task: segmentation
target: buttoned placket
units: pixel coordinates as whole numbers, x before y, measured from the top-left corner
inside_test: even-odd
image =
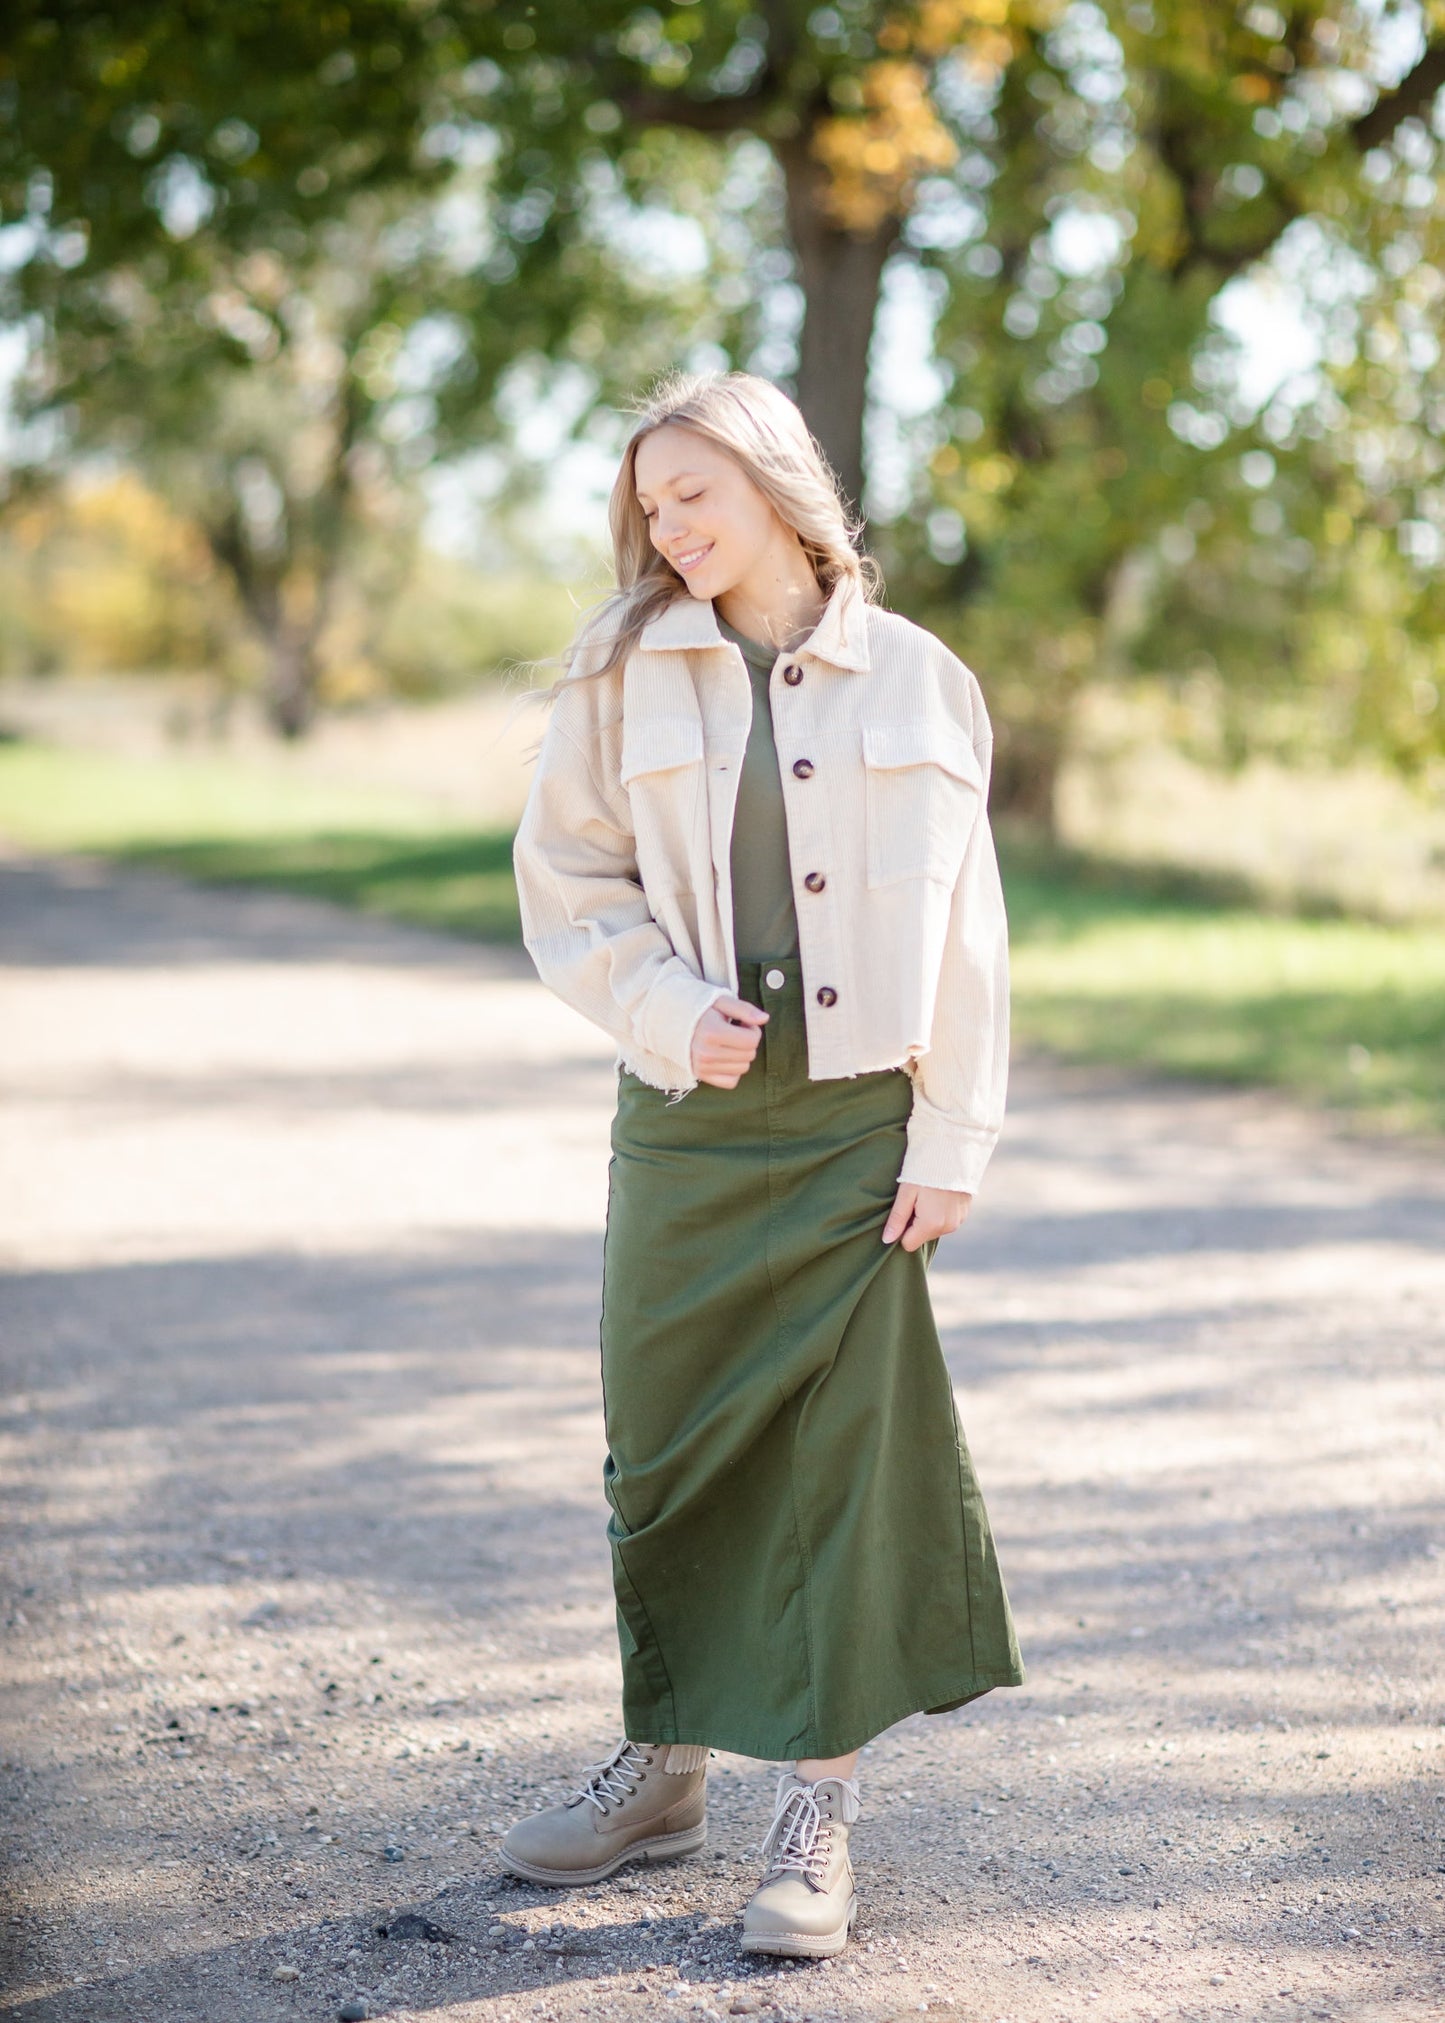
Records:
[[[769,699],[785,804],[790,879],[794,890],[810,1070],[846,1072],[848,1020],[836,1016],[843,999],[836,978],[842,974],[842,939],[834,894],[825,869],[832,856],[826,792],[804,793],[818,784],[818,762],[808,755],[807,684],[820,678],[820,662],[808,658],[805,648],[778,656],[770,676]],[[739,973],[734,930],[731,861],[732,834],[747,730],[740,745],[709,752],[709,839],[731,992],[739,995]],[[734,698],[747,695],[748,723],[751,717],[751,682],[741,650],[728,640]],[[819,1014],[829,1015],[829,1027],[819,1030]]]
[[[812,751],[809,700],[820,680],[843,679],[868,665],[866,638],[860,653],[834,608],[836,585],[817,628],[797,650],[777,656],[769,681],[770,707],[785,689],[788,700],[773,718],[788,832],[789,868],[794,890],[810,1079],[852,1075],[854,1013],[846,942],[838,915],[838,879],[827,875],[833,867],[826,768],[838,760],[835,746]],[[741,765],[751,721],[751,680],[740,649],[713,629],[710,637],[669,639],[647,636],[683,627],[701,633],[698,616],[685,602],[675,604],[645,629],[640,643],[646,649],[682,654],[724,646],[731,650],[724,705],[715,717],[704,707],[704,757],[709,843],[722,942],[732,994],[738,994],[739,982],[732,907],[731,843]],[[810,759],[814,772],[802,779],[792,770],[798,759]],[[837,659],[814,651],[813,640],[825,636]],[[824,878],[821,889],[803,882],[814,871]],[[708,750],[708,728],[724,736]]]
[[[784,797],[791,879],[794,893],[810,1074],[814,1080],[845,1069],[850,1020],[840,989],[843,950],[834,883],[827,881],[833,858],[826,760],[813,751],[810,696],[829,671],[804,648],[778,656],[770,678],[770,704]]]

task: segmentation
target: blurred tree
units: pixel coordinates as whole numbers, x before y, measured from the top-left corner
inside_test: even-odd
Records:
[[[1362,265],[1391,300],[1399,283],[1379,262],[1380,160],[1389,142],[1417,153],[1435,154],[1420,122],[1445,74],[1445,50],[1424,45],[1395,92],[1376,91],[1380,10],[1331,4],[1202,6],[1195,0],[1128,0],[1128,4],[1055,8],[1041,29],[1008,12],[1012,57],[956,104],[961,168],[946,199],[917,205],[909,224],[924,265],[942,270],[936,351],[953,383],[925,427],[926,479],[898,534],[919,612],[987,668],[1000,725],[998,802],[1046,820],[1083,684],[1129,667],[1228,670],[1218,692],[1231,748],[1263,731],[1263,700],[1311,673],[1310,649],[1338,584],[1316,565],[1314,538],[1358,402],[1336,401],[1329,430],[1295,381],[1261,411],[1241,383],[1242,354],[1223,314],[1229,285],[1282,245],[1334,279]],[[1399,751],[1377,711],[1335,712],[1335,728],[1380,749]],[[972,192],[970,217],[954,201],[960,179]]]
[[[150,262],[133,330],[199,322],[194,305],[236,288],[285,350],[292,324],[246,295],[245,260],[280,260],[314,331],[317,247],[335,246],[343,280],[356,274],[361,241],[405,245],[403,287],[389,265],[377,312],[396,359],[427,373],[396,396],[430,404],[415,441],[438,451],[499,425],[486,406],[509,362],[527,354],[585,369],[575,426],[700,338],[744,364],[777,335],[774,253],[787,249],[802,299],[794,391],[848,491],[861,498],[867,362],[885,265],[906,260],[934,290],[942,399],[912,432],[919,477],[885,540],[896,595],[985,670],[1000,727],[997,799],[1047,819],[1076,694],[1090,675],[1136,662],[1189,600],[1204,631],[1209,558],[1268,547],[1275,573],[1224,604],[1254,613],[1259,658],[1298,634],[1303,525],[1264,525],[1240,452],[1314,471],[1280,498],[1308,517],[1335,478],[1329,443],[1296,414],[1273,423],[1242,404],[1218,304],[1230,283],[1308,225],[1326,254],[1376,258],[1367,242],[1385,162],[1411,154],[1415,209],[1434,202],[1436,141],[1427,122],[1445,71],[1441,0],[893,0],[652,6],[605,0],[399,0],[349,6],[175,4],[37,9],[22,2],[3,43],[13,104],[0,151],[0,203],[36,221],[21,291],[44,323],[59,374],[44,396],[89,413],[119,351],[113,303]],[[356,443],[387,443],[364,374],[340,363],[328,398],[337,482],[312,516],[314,555],[325,553],[358,467]],[[653,252],[658,225],[684,223],[697,245],[686,288]],[[325,599],[320,559],[301,570],[297,621]],[[429,193],[443,240],[400,222]],[[760,144],[777,169],[770,182],[750,168]],[[448,333],[438,349],[410,336],[418,326]],[[362,358],[375,321],[349,324]]]
[[[40,464],[48,451],[116,453],[142,468],[166,498],[195,517],[267,654],[269,713],[286,735],[303,731],[314,709],[323,643],[343,571],[361,572],[378,606],[401,587],[418,521],[417,473],[437,459],[505,434],[510,418],[491,399],[517,357],[558,358],[571,334],[579,352],[628,359],[626,378],[665,366],[706,307],[704,286],[668,287],[619,258],[613,220],[553,233],[521,286],[509,248],[545,236],[523,193],[492,189],[497,140],[478,121],[449,115],[495,90],[501,72],[481,59],[469,70],[447,22],[412,6],[247,6],[196,0],[189,6],[23,8],[6,26],[0,92],[10,101],[0,149],[7,305],[32,338],[18,403]],[[698,206],[710,201],[693,165],[689,179]]]
[[[63,665],[93,670],[205,667],[224,651],[229,613],[224,593],[218,598],[215,565],[193,520],[172,510],[128,471],[66,493],[58,488],[16,506],[6,517],[0,544],[0,673],[35,675]]]

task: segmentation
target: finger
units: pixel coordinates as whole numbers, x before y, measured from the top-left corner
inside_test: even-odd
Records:
[[[915,1251],[928,1241],[935,1241],[948,1231],[935,1219],[926,1220],[916,1215],[902,1238],[902,1247],[910,1251]]]
[[[886,1244],[897,1240],[907,1227],[914,1210],[917,1190],[911,1186],[901,1186],[896,1193],[895,1201],[885,1224],[882,1239]]]
[[[742,1025],[759,1026],[769,1021],[770,1013],[739,998],[725,997],[715,1001],[712,1009],[718,1011],[726,1018]]]
[[[703,1042],[703,1052],[713,1060],[729,1062],[752,1059],[757,1051],[759,1040],[755,1030],[738,1028],[706,1035]]]

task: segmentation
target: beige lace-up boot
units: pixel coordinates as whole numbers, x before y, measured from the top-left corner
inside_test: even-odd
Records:
[[[501,1863],[514,1875],[545,1885],[564,1886],[600,1881],[628,1861],[661,1862],[691,1854],[704,1846],[707,1748],[691,1745],[636,1743],[623,1739],[604,1762],[588,1768],[582,1787],[566,1801],[518,1821],[503,1837],[499,1851]]]
[[[858,1910],[849,1850],[849,1828],[860,1812],[857,1781],[826,1777],[809,1784],[790,1771],[779,1778],[775,1816],[761,1849],[767,1866],[762,1883],[744,1912],[742,1951],[822,1959],[843,1951]]]

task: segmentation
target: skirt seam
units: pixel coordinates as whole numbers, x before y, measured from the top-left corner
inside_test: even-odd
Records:
[[[666,1687],[668,1703],[671,1709],[671,1726],[677,1727],[677,1707],[676,1692],[662,1643],[657,1635],[651,1615],[637,1585],[627,1568],[625,1558],[619,1551],[618,1555],[629,1590],[635,1601],[650,1636],[652,1652]],[[632,1737],[628,1739],[643,1739],[653,1743],[663,1738],[648,1735],[644,1738]]]
[[[957,1459],[959,1507],[966,1590],[968,1598],[968,1632],[971,1662],[977,1667],[977,1633],[975,1604],[979,1597],[979,1582],[970,1530],[963,1467],[962,1445],[963,1441],[961,1417],[958,1411],[956,1395],[949,1375],[949,1400],[954,1423],[954,1441]]]
[[[615,1149],[609,1159],[607,1171],[607,1185],[599,1292],[599,1379],[602,1396],[604,1428],[607,1420],[607,1394],[605,1352],[607,1271],[607,1245],[613,1193],[613,1178],[617,1162]],[[608,1502],[614,1501],[609,1493]]]
[[[620,1541],[614,1540],[611,1546],[630,1594],[646,1626],[656,1663],[665,1685],[675,1727],[677,1706],[675,1688],[664,1650],[643,1597],[626,1564]],[[607,1408],[604,1353],[607,1275],[607,1237],[611,1216],[614,1173],[617,1165],[617,1154],[614,1150],[608,1164],[607,1206],[604,1217],[602,1265],[600,1277],[599,1348],[599,1368],[603,1398],[604,1428],[607,1420]],[[604,1466],[604,1493],[619,1522],[630,1536],[633,1527],[616,1493],[615,1483],[616,1469]],[[607,1460],[612,1461],[609,1442]]]
[[[816,1660],[817,1644],[813,1615],[813,1571],[798,1497],[797,1444],[802,1408],[775,1375],[777,1387],[790,1421],[788,1448],[789,1497],[793,1521],[794,1540],[802,1579],[802,1622],[805,1653],[805,1677],[809,1727],[817,1727],[816,1684]],[[765,1108],[768,1134],[768,1189],[769,1211],[767,1258],[768,1278],[778,1320],[778,1350],[782,1352],[791,1333],[791,1314],[774,1272],[774,1245],[777,1232],[778,1206],[775,1185],[774,1093],[767,1032],[762,1042]]]

